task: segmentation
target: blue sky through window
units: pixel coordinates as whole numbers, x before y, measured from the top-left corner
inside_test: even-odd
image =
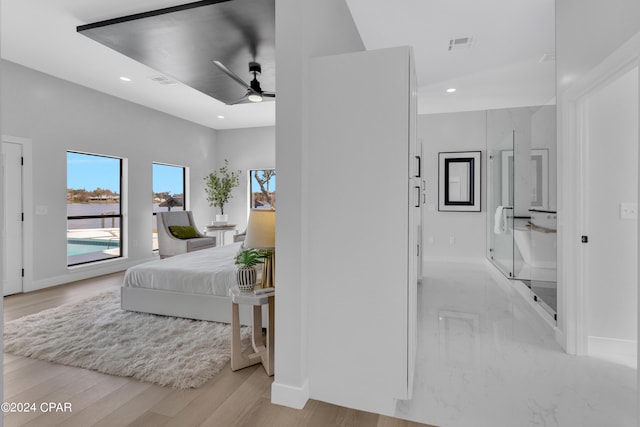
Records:
[[[120,159],[96,155],[71,152],[67,152],[67,189],[83,189],[91,191],[97,188],[109,189],[115,193],[120,193]],[[153,192],[169,192],[173,194],[183,194],[183,167],[158,164],[153,164]]]
[[[172,195],[177,194],[182,194],[184,189],[183,174],[184,167],[175,166],[153,163],[153,193],[157,193],[168,192]]]
[[[108,157],[71,152],[67,152],[67,189],[84,189],[91,192],[97,188],[108,189],[115,193],[120,193],[120,159]]]
[[[251,187],[252,191],[260,191],[260,188],[259,184],[255,178],[253,172],[253,170],[251,170]],[[276,191],[276,177],[274,176],[270,179],[269,184],[269,189],[272,193]]]

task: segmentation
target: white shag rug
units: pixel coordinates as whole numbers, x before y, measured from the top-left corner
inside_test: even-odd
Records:
[[[128,377],[180,389],[199,387],[219,372],[230,359],[231,326],[227,324],[170,317],[124,311],[120,309],[120,290],[116,289],[78,303],[67,304],[4,323],[4,352],[97,371],[108,374]],[[245,341],[249,336],[249,329],[243,326],[242,334]]]

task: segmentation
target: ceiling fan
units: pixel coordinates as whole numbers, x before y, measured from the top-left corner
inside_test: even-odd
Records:
[[[259,63],[255,62],[249,62],[249,72],[253,74],[253,80],[249,83],[247,83],[241,78],[230,70],[223,64],[219,61],[214,60],[213,63],[222,71],[247,90],[245,96],[236,101],[230,103],[229,105],[232,105],[240,103],[246,100],[253,102],[262,102],[264,97],[276,98],[275,92],[263,91],[257,78],[257,74],[261,74],[261,67]]]

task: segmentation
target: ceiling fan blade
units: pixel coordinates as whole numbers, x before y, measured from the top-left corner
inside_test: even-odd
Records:
[[[249,87],[250,87],[250,85],[230,70],[223,64],[219,61],[213,60],[212,62],[222,71],[230,77],[239,84],[243,86],[245,89]]]
[[[276,97],[276,93],[272,92],[269,92],[263,91],[262,94],[264,97],[270,97],[274,98]]]
[[[246,102],[247,100],[247,96],[245,96],[241,98],[232,102],[226,104],[229,105],[234,105]]]

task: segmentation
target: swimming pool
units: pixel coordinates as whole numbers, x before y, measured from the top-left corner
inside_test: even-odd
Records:
[[[120,244],[119,239],[114,239],[110,240],[104,239],[78,238],[73,238],[71,239],[67,239],[67,255],[72,256],[105,251],[109,249],[118,249]]]

